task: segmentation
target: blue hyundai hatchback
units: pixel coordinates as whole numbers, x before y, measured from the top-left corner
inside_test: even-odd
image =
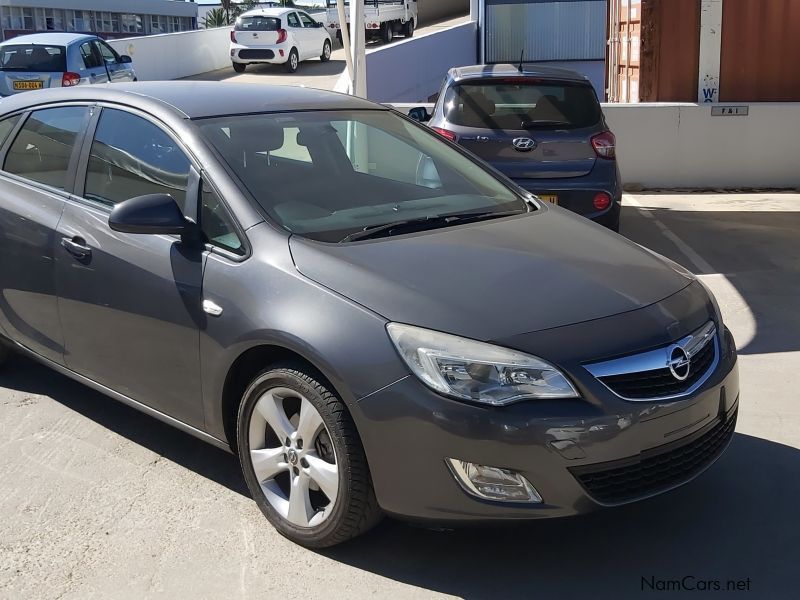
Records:
[[[408,114],[417,121],[426,121],[444,137],[468,149],[519,185],[544,200],[561,206],[591,219],[615,231],[619,229],[622,187],[616,159],[616,140],[606,123],[595,91],[587,78],[572,71],[543,66],[521,67],[506,65],[483,65],[453,68],[447,74],[432,115],[424,108],[415,108]]]

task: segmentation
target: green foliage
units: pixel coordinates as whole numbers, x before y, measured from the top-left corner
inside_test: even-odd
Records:
[[[207,13],[203,21],[203,26],[206,28],[210,28],[223,27],[229,25],[228,16],[223,8],[215,8]]]

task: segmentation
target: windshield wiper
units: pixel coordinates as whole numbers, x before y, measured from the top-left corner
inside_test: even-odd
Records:
[[[493,211],[458,213],[430,216],[396,221],[388,223],[368,226],[361,230],[352,233],[341,239],[340,243],[390,236],[396,231],[420,231],[458,223],[491,219],[520,214],[530,210],[498,211]]]

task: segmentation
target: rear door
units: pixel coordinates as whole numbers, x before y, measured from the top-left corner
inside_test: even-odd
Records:
[[[202,247],[186,245],[177,236],[124,234],[110,230],[107,220],[114,205],[132,197],[155,193],[168,193],[187,211],[197,212],[199,178],[192,182],[190,158],[172,134],[143,114],[103,107],[91,143],[84,144],[75,193],[68,201],[57,232],[70,245],[58,253],[56,277],[67,367],[99,383],[195,427],[204,427],[200,400],[199,329],[203,321],[201,294],[202,273],[205,255]]]
[[[303,28],[305,58],[311,58],[322,55],[323,45],[326,38],[327,40],[327,34],[324,27],[318,26],[317,22],[304,12],[297,12]]]
[[[470,81],[449,88],[443,105],[447,122],[446,128],[457,134],[459,143],[513,179],[582,177],[592,171],[597,157],[591,143],[591,138],[605,129],[601,110],[593,89],[588,85],[569,82],[535,80],[521,77]]]
[[[66,47],[60,46],[6,43],[0,46],[0,95],[7,96],[26,91],[54,87],[61,87],[63,74],[66,70]]]
[[[8,137],[3,149],[4,159],[0,180],[0,311],[0,327],[9,337],[38,354],[59,364],[63,364],[64,345],[58,313],[58,303],[55,284],[56,258],[62,250],[56,231],[73,184],[79,145],[89,119],[89,106],[66,106],[36,110],[29,115],[12,117],[0,122],[0,138]],[[8,135],[15,124],[19,133]]]
[[[110,76],[103,63],[102,57],[96,45],[91,41],[87,41],[79,45],[78,49],[81,59],[81,64],[84,69],[83,76],[92,84],[108,83],[110,80]]]
[[[122,63],[120,55],[107,43],[99,39],[92,42],[106,66],[111,82],[132,81],[134,78],[134,73],[130,64]]]
[[[291,12],[286,15],[287,28],[291,37],[293,37],[297,48],[300,60],[304,60],[309,57],[310,40],[308,30],[303,28],[300,18],[296,12]]]

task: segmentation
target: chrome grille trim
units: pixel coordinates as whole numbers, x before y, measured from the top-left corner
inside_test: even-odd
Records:
[[[669,400],[681,398],[692,394],[704,384],[715,370],[719,363],[720,351],[716,326],[713,321],[709,322],[693,333],[672,344],[650,351],[611,360],[583,365],[586,370],[615,395],[625,400],[636,402]],[[683,348],[690,360],[704,349],[710,343],[714,344],[714,355],[713,360],[701,377],[697,380],[687,389],[679,393],[669,395],[640,398],[629,398],[618,393],[603,381],[603,377],[610,377],[622,375],[632,375],[668,369],[672,351],[676,348]]]

